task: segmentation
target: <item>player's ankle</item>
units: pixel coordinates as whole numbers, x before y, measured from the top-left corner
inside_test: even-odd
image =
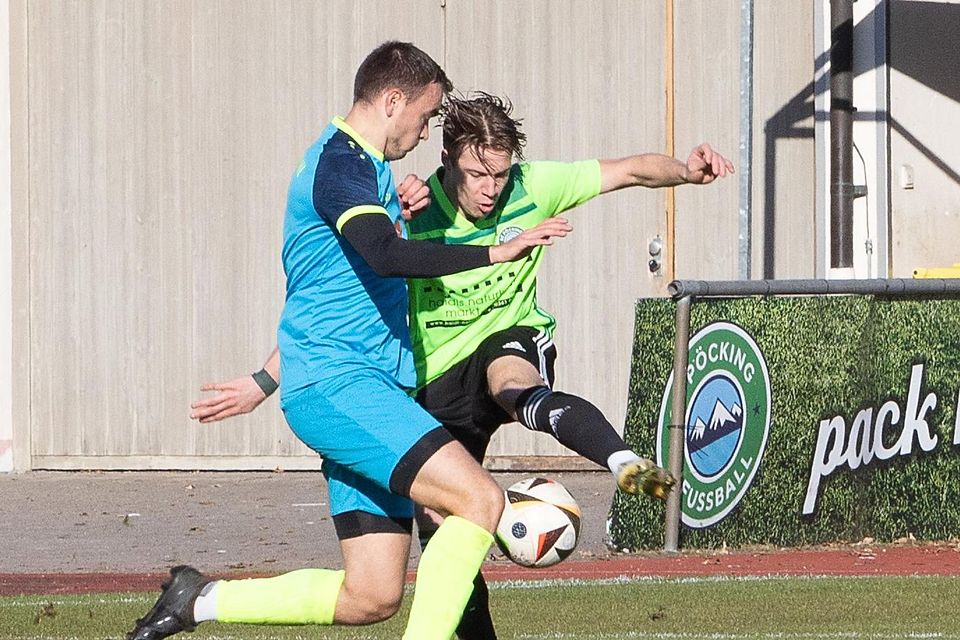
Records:
[[[615,452],[608,457],[607,462],[608,468],[613,475],[617,476],[622,466],[629,463],[642,459],[642,457],[628,449],[619,451]]]

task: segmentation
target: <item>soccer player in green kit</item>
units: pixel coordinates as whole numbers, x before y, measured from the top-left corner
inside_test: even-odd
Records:
[[[545,432],[584,457],[612,471],[621,490],[663,498],[675,482],[667,473],[630,449],[598,409],[583,398],[552,390],[555,350],[552,340],[555,321],[536,301],[536,275],[543,256],[542,248],[536,248],[526,258],[508,265],[492,265],[453,275],[409,281],[410,325],[418,379],[417,401],[445,426],[478,461],[483,460],[490,438],[500,425],[516,420],[530,429]],[[642,154],[614,160],[589,160],[573,163],[521,161],[525,138],[507,103],[485,93],[470,99],[448,99],[442,116],[443,136],[442,166],[427,180],[430,202],[408,222],[409,238],[449,245],[495,246],[548,219],[604,193],[631,186],[662,187],[686,184],[706,184],[733,171],[732,163],[703,143],[694,149],[686,163],[660,154]],[[221,393],[194,403],[193,417],[205,422],[251,411],[270,389],[258,387],[250,375],[217,385],[205,385],[204,389]],[[496,638],[488,608],[486,587],[479,573],[457,634],[463,640]],[[439,521],[424,509],[417,518],[422,545],[428,542]],[[401,198],[422,201],[424,186],[407,180],[397,188]],[[273,375],[277,372],[273,356],[256,376]]]
[[[354,77],[354,101],[345,118],[335,117],[306,151],[291,179],[284,218],[282,259],[286,278],[286,299],[277,334],[283,377],[281,408],[293,434],[322,457],[331,515],[340,545],[344,569],[306,568],[269,578],[215,580],[184,564],[173,568],[154,606],[134,623],[127,640],[160,640],[210,621],[251,624],[369,624],[389,618],[399,609],[406,575],[416,503],[431,506],[447,516],[420,562],[412,607],[404,635],[405,640],[448,640],[456,629],[503,509],[503,494],[493,479],[438,421],[416,404],[410,393],[417,379],[408,328],[406,277],[443,274],[518,259],[534,247],[570,231],[566,221],[558,219],[496,247],[456,247],[403,239],[396,232],[403,213],[389,161],[400,159],[429,137],[429,126],[451,86],[442,69],[429,55],[408,42],[385,42],[367,56]]]

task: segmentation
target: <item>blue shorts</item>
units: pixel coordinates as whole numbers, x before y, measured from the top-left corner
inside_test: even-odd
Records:
[[[411,484],[422,466],[438,449],[452,440],[448,432],[388,376],[371,371],[342,376],[334,381],[321,382],[297,392],[283,403],[283,411],[288,424],[298,438],[323,457],[322,470],[328,482],[331,516],[359,512],[395,519],[413,518],[413,503],[408,497]]]

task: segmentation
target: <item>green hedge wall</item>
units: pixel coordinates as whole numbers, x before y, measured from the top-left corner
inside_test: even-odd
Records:
[[[787,546],[858,540],[868,536],[888,542],[911,534],[919,539],[944,540],[960,535],[960,449],[953,444],[960,379],[960,300],[925,299],[899,300],[858,296],[755,298],[694,301],[691,313],[691,337],[708,323],[721,320],[737,324],[752,336],[766,359],[771,382],[772,408],[767,446],[758,472],[738,505],[721,521],[704,529],[681,527],[680,548],[706,548],[760,544]],[[919,396],[921,404],[928,393],[936,394],[937,406],[926,413],[926,420],[939,442],[927,453],[914,442],[912,454],[873,462],[853,470],[843,466],[821,480],[816,510],[805,516],[802,511],[822,420],[842,415],[848,432],[859,410],[873,407],[873,417],[887,400],[894,400],[905,415],[912,365],[923,364],[924,376]],[[672,367],[675,303],[664,298],[638,302],[625,438],[636,451],[650,455],[655,451],[660,405]],[[639,549],[663,547],[664,506],[648,499],[617,494],[611,509],[611,540],[618,548]],[[884,443],[889,447],[900,433],[906,418],[901,414],[899,422],[885,428]]]

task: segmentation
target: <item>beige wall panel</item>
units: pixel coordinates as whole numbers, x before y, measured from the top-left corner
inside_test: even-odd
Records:
[[[942,267],[960,263],[960,126],[960,77],[957,73],[958,59],[954,36],[960,20],[960,1],[948,2],[912,2],[890,3],[890,121],[892,277],[910,277],[916,267]],[[912,188],[904,188],[906,174],[912,174]]]
[[[288,179],[301,155],[334,113],[345,113],[351,100],[353,74],[362,57],[378,42],[389,38],[412,39],[440,58],[441,16],[436,2],[399,3],[357,2],[177,2],[108,0],[75,2],[28,2],[31,297],[31,452],[46,467],[73,467],[71,455],[91,466],[126,467],[194,466],[207,455],[239,461],[238,466],[275,466],[277,456],[302,456],[306,451],[289,433],[272,399],[256,415],[202,428],[186,419],[200,383],[248,372],[262,362],[275,341],[276,324],[284,293],[279,258],[283,209]]]
[[[696,144],[708,142],[737,164],[739,139],[739,2],[731,0],[707,3],[688,1],[675,2],[674,45],[675,73],[675,154],[685,159]],[[738,220],[738,193],[736,176],[704,188],[680,187],[676,189],[676,278],[729,279],[737,276]]]
[[[63,428],[66,421],[78,422],[82,379],[78,353],[80,349],[78,300],[81,286],[76,280],[80,272],[79,249],[83,242],[78,236],[78,116],[76,107],[77,79],[75,74],[54,74],[53,69],[74,58],[78,37],[71,23],[77,19],[77,4],[60,6],[36,2],[29,9],[31,19],[44,23],[50,35],[37,60],[31,60],[30,86],[30,131],[45,131],[42,141],[30,136],[32,182],[47,177],[42,190],[30,187],[30,211],[45,211],[44,225],[31,221],[31,247],[31,303],[33,310],[32,370],[37,372],[32,391],[33,416],[37,424],[59,425],[43,442],[48,447],[62,451],[81,448],[79,430]],[[41,92],[35,85],[46,76],[49,80],[46,90]],[[41,434],[34,431],[35,444],[40,445]],[[28,37],[32,43],[36,35],[32,31]],[[84,373],[94,369],[84,367]]]
[[[754,15],[753,222],[753,278],[815,278],[817,234],[815,226],[816,214],[813,74],[814,70],[814,8],[812,3],[768,3],[756,2]]]
[[[20,62],[20,57],[12,52],[11,42],[17,38],[17,30],[11,30],[11,14],[15,15],[19,8],[6,1],[0,8],[0,473],[14,470],[14,393],[15,363],[14,346],[20,336],[14,337],[14,288],[20,288],[14,280],[14,263],[13,244],[17,232],[14,227],[13,216],[14,202],[17,198],[11,162],[21,160],[20,154],[14,155],[11,146],[17,123],[18,113],[22,112],[19,103],[19,80],[11,65]]]
[[[547,1],[528,2],[520,12],[514,4],[447,0],[447,70],[461,90],[480,89],[511,97],[528,138],[528,159],[574,160],[663,150],[663,3]],[[664,233],[663,192],[635,189],[599,198],[569,214],[576,231],[551,250],[541,269],[538,301],[558,318],[557,388],[584,396],[599,406],[615,426],[622,429],[632,345],[634,300],[660,292],[664,283],[648,274],[646,248],[650,237]],[[494,456],[539,455],[550,456],[570,453],[549,438],[513,425],[502,430],[489,449]]]
[[[522,12],[509,4],[459,0],[394,3],[232,0],[34,0],[24,2],[27,42],[29,178],[28,194],[30,435],[31,453],[44,467],[145,467],[223,465],[266,467],[286,459],[299,468],[311,457],[286,429],[273,398],[255,415],[201,428],[186,417],[201,382],[219,380],[257,368],[273,346],[284,283],[279,259],[283,210],[288,177],[330,116],[350,108],[353,72],[365,54],[384,38],[412,40],[443,62],[457,87],[509,95],[525,123],[530,159],[570,160],[664,150],[664,4],[640,1],[531,1]],[[647,272],[649,238],[664,234],[664,192],[634,189],[600,198],[571,214],[576,233],[551,250],[542,272],[540,299],[558,317],[558,387],[593,400],[619,429],[624,419],[635,298],[662,294],[666,283]],[[739,2],[719,6],[677,1],[677,156],[704,139],[737,158]],[[678,188],[678,277],[732,277],[736,274],[737,183],[731,179],[707,189]],[[761,155],[763,126],[806,86],[810,46],[801,30],[765,40],[758,35],[767,24],[808,24],[808,8],[758,9],[756,147]],[[807,162],[806,139],[777,142],[777,173],[790,178],[776,189],[778,253],[798,237],[803,255],[803,215],[813,215],[789,184]],[[513,427],[494,443],[490,453],[501,456],[566,454],[548,438]],[[426,175],[438,165],[440,136],[435,136],[393,170]],[[755,218],[762,217],[763,191],[754,191]],[[787,271],[802,260],[788,253]],[[759,157],[754,180],[763,177]]]
[[[813,107],[812,98],[813,8],[806,3],[756,3],[754,16],[753,221],[753,278],[813,277],[815,268]],[[706,140],[739,165],[740,93],[739,63],[741,25],[740,2],[728,0],[715,3],[677,2],[675,27],[676,153],[683,158],[698,143]],[[739,198],[737,175],[707,188],[678,188],[677,193],[677,278],[732,279],[739,277]]]
[[[30,373],[30,293],[29,270],[30,254],[27,212],[29,207],[28,190],[28,84],[26,0],[12,0],[9,4],[10,118],[10,182],[11,264],[12,286],[10,293],[12,335],[11,353],[10,386],[13,443],[12,454],[14,471],[24,471],[30,469],[30,406],[31,396]]]

